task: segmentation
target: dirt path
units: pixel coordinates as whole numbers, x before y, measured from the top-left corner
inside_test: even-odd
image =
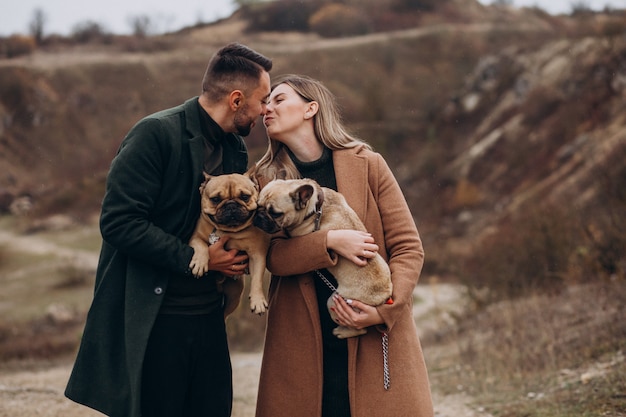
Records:
[[[63,396],[63,391],[70,371],[71,359],[65,359],[60,363],[42,368],[4,372],[0,376],[0,417],[96,417],[102,414],[74,403]],[[261,353],[235,353],[232,358],[233,366],[234,390],[234,400],[232,417],[253,417],[256,398],[256,391],[261,357]],[[479,410],[472,408],[471,403],[472,399],[464,394],[448,396],[440,396],[434,393],[435,409],[435,417],[491,417],[490,415]]]
[[[64,247],[59,244],[48,241],[35,234],[29,235],[20,235],[10,231],[0,230],[0,245],[5,245],[16,251],[41,255],[53,255],[61,261],[71,262],[76,266],[82,268],[95,270],[98,260],[99,254],[92,251]]]
[[[62,394],[69,375],[73,358],[63,358],[51,364],[19,364],[3,367],[0,377],[0,417],[90,417],[103,415],[67,400]],[[432,281],[421,284],[416,288],[414,314],[419,325],[420,332],[425,332],[448,320],[450,315],[463,308],[464,293],[461,286]],[[253,417],[261,357],[260,353],[232,353],[233,370],[234,392],[233,417]],[[52,253],[64,258],[71,259],[85,267],[95,267],[98,256],[94,253],[60,247],[39,238],[35,235],[23,236],[16,236],[9,232],[0,230],[0,244],[9,242],[22,251],[38,253]],[[472,405],[472,398],[461,393],[453,395],[442,396],[434,391],[435,417],[492,417]]]
[[[500,25],[491,22],[485,23],[444,23],[394,31],[374,33],[358,36],[339,38],[321,38],[315,35],[296,33],[272,32],[263,33],[248,37],[244,34],[246,23],[242,20],[232,19],[216,25],[211,25],[201,29],[197,29],[189,34],[189,38],[180,37],[179,42],[192,42],[201,54],[208,45],[218,46],[237,38],[242,42],[252,44],[270,54],[347,48],[405,39],[417,39],[439,33],[449,33],[460,32],[469,33],[503,31],[510,32],[541,31],[545,29],[528,23]],[[147,53],[135,52],[123,52],[119,50],[91,50],[81,47],[54,52],[38,51],[28,55],[0,61],[0,67],[20,65],[44,70],[48,70],[81,64],[92,64],[106,62],[115,54],[116,60],[134,63],[175,59],[185,59],[189,53],[189,46],[184,51],[174,50]],[[285,41],[285,36],[289,36],[289,42]]]

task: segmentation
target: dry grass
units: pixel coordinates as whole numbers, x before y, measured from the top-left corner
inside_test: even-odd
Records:
[[[462,395],[477,400],[475,404],[500,417],[622,416],[626,415],[626,366],[623,348],[626,344],[626,322],[623,315],[623,307],[626,303],[626,288],[624,281],[616,280],[568,286],[557,295],[535,294],[512,301],[500,301],[472,311],[451,313],[449,319],[431,327],[422,338],[434,390],[443,395]],[[2,310],[0,322],[0,367],[10,366],[17,359],[21,361],[53,361],[57,358],[65,358],[76,349],[92,290],[92,273],[60,261],[51,255],[39,255],[7,249],[6,244],[0,251],[0,281],[4,289],[0,303]],[[240,309],[228,323],[233,351],[258,351],[261,346],[264,319],[250,314],[245,296]],[[88,243],[97,233],[88,233],[83,228],[41,233],[32,237],[55,242],[56,246],[63,248],[98,246],[95,242]],[[5,230],[12,226],[0,218],[0,226]]]
[[[0,298],[0,361],[17,358],[47,358],[73,351],[77,346],[85,315],[92,299],[94,277],[95,259],[100,247],[101,239],[95,222],[89,227],[73,225],[58,230],[46,228],[46,223],[33,228],[34,221],[29,226],[3,218],[0,222],[0,230],[12,229],[19,234],[19,230],[26,229],[31,231],[19,245],[9,241],[0,246],[0,284],[4,288]],[[239,351],[258,351],[262,346],[265,318],[250,313],[247,295],[250,287],[249,278],[240,307],[227,322],[232,349]],[[92,255],[88,261],[83,258],[88,254]]]
[[[450,393],[461,391],[471,394],[481,406],[498,416],[552,417],[581,416],[626,416],[626,365],[623,348],[626,344],[626,322],[622,311],[626,301],[626,287],[623,281],[614,280],[609,282],[572,286],[558,295],[538,294],[513,301],[502,301],[459,319],[458,324],[424,338],[423,343],[427,346],[435,344],[442,349],[429,349],[433,385]]]
[[[545,229],[555,230],[567,217],[555,212],[559,220],[537,225],[519,222],[500,232],[500,239],[473,257],[481,262],[470,272],[468,264],[446,272],[475,274],[468,282],[503,286],[501,293],[518,296],[511,302],[495,296],[492,304],[463,314],[423,339],[435,390],[473,396],[495,416],[625,416],[626,373],[623,357],[626,335],[622,306],[626,300],[623,277],[601,281],[592,268],[578,268],[577,281],[571,280],[572,262],[581,253],[608,270],[598,255],[616,253],[609,265],[623,266],[623,233],[608,235],[596,215],[592,246],[561,232],[542,234]],[[275,58],[275,73],[302,72],[324,81],[337,95],[349,125],[384,154],[397,172],[414,212],[419,214],[426,240],[442,228],[437,216],[453,215],[466,207],[480,207],[484,194],[475,185],[486,186],[493,165],[484,163],[485,172],[474,172],[469,182],[451,181],[441,171],[454,149],[466,142],[454,139],[456,128],[464,137],[471,127],[470,119],[461,118],[434,123],[480,57],[514,43],[521,51],[538,49],[550,35],[544,32],[435,30],[410,37],[372,37],[369,43],[325,42],[300,34],[294,39],[307,40],[300,44],[263,34],[250,44]],[[7,108],[22,109],[6,137],[9,166],[28,166],[27,162],[38,161],[40,170],[20,188],[35,190],[39,215],[70,211],[72,201],[76,218],[99,205],[105,172],[118,142],[134,121],[151,111],[175,104],[197,92],[197,75],[188,68],[202,68],[218,37],[195,33],[191,44],[203,49],[203,54],[172,52],[139,59],[126,55],[117,62],[91,62],[77,54],[65,54],[79,60],[73,67],[51,54],[41,73],[48,75],[37,82],[27,70],[4,69],[1,86]],[[92,291],[93,272],[63,258],[6,246],[0,250],[0,367],[7,358],[51,359],[75,349]],[[605,103],[604,89],[592,88],[593,94],[563,103],[539,89],[528,101],[525,122],[545,127],[545,137],[565,132],[584,109],[579,102]],[[255,350],[260,347],[264,320],[248,313],[246,301],[228,324],[234,350]],[[99,234],[68,231],[42,231],[35,227],[36,236],[68,251],[85,249],[96,254],[99,247]],[[497,193],[516,184],[511,180],[526,179],[527,148],[504,148],[509,179],[492,185]],[[434,259],[449,268],[448,255],[426,242],[432,272]],[[443,184],[431,198],[417,179],[430,178]],[[536,292],[546,278],[558,278],[551,295]],[[265,139],[250,138],[251,161],[265,146]],[[605,121],[606,109],[599,104],[588,129]],[[547,148],[536,148],[545,167],[544,155],[554,152],[555,141],[544,141]],[[501,86],[504,90],[516,74],[508,69]],[[622,175],[614,175],[616,190],[623,190]],[[41,178],[50,178],[49,187],[40,191]],[[451,190],[448,208],[443,194],[447,186]],[[509,285],[531,282],[523,291]],[[13,227],[0,218],[0,231]],[[535,220],[550,217],[539,212]],[[120,113],[119,103],[128,103]],[[475,111],[484,115],[490,108]],[[482,301],[478,292],[473,301]]]
[[[68,255],[75,246],[78,254],[86,248],[98,246],[99,238],[95,233],[86,233],[82,227],[74,230],[48,231],[43,236],[27,236],[25,240],[8,239],[4,236],[0,249],[0,283],[4,291],[0,295],[0,363],[12,359],[35,358],[41,359],[55,357],[75,350],[93,291],[93,270],[90,266]],[[19,222],[13,223],[4,218],[0,222],[0,230],[18,230],[23,225]],[[42,244],[42,242],[54,242],[50,244]],[[50,248],[58,252],[49,252]],[[69,236],[73,233],[74,239]]]

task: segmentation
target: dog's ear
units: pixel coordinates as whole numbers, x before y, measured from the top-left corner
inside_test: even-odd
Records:
[[[212,176],[209,174],[205,172],[203,172],[204,180],[201,184],[199,188],[200,194],[202,194],[208,182],[211,180]]]
[[[243,175],[250,179],[254,184],[255,187],[257,191],[260,191],[260,184],[257,176],[256,175],[256,171],[253,167],[243,174]]]
[[[313,195],[314,189],[312,185],[306,184],[301,186],[291,195],[295,205],[297,211],[306,208],[307,203]]]
[[[287,178],[287,171],[284,169],[279,169],[275,174],[275,179],[279,179],[284,180]]]
[[[255,176],[256,178],[256,167],[254,166],[250,168],[247,171],[242,174],[243,175],[253,180],[254,181]]]

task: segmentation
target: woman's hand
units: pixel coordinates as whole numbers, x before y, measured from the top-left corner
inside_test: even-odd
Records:
[[[363,329],[367,327],[385,323],[375,306],[374,307],[363,303],[357,300],[344,300],[342,297],[335,293],[333,296],[334,305],[333,310],[336,314],[338,323],[342,326],[355,329]]]
[[[367,259],[374,258],[379,249],[370,233],[347,229],[341,229],[339,230],[329,230],[327,234],[327,248],[336,252],[337,254],[346,258],[359,266],[363,266],[367,264]]]
[[[227,276],[235,276],[243,274],[248,267],[248,255],[244,252],[240,252],[236,249],[231,249],[229,250],[225,247],[230,237],[222,236],[217,242],[209,246],[209,270],[217,271]]]

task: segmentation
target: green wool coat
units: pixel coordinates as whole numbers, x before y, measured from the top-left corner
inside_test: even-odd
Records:
[[[378,306],[378,310],[387,325],[368,329],[368,334],[348,339],[348,371],[351,417],[433,417],[433,408],[427,371],[412,312],[414,288],[418,281],[424,258],[422,244],[412,216],[401,190],[390,169],[380,154],[360,148],[333,151],[333,161],[338,189],[363,222],[379,246],[379,253],[388,261],[392,274],[394,304]],[[322,390],[322,340],[314,279],[320,279],[308,271],[326,268],[336,263],[337,257],[326,249],[326,231],[319,231],[304,236],[287,239],[277,238],[272,240],[267,266],[272,273],[269,295],[266,336],[258,396],[256,417],[320,417]],[[381,330],[387,330],[389,339],[390,389],[385,391],[383,384],[383,359],[381,341]]]
[[[139,417],[142,365],[148,339],[171,276],[190,273],[188,266],[194,251],[187,243],[194,229],[199,213],[200,201],[199,186],[203,179],[204,143],[200,109],[195,97],[178,106],[144,118],[134,126],[124,139],[110,167],[100,221],[103,243],[96,275],[95,290],[78,353],[65,393],[68,398],[113,417]],[[240,136],[227,134],[223,143],[224,154],[233,156],[223,161],[224,172],[244,172],[247,166],[247,150]]]

